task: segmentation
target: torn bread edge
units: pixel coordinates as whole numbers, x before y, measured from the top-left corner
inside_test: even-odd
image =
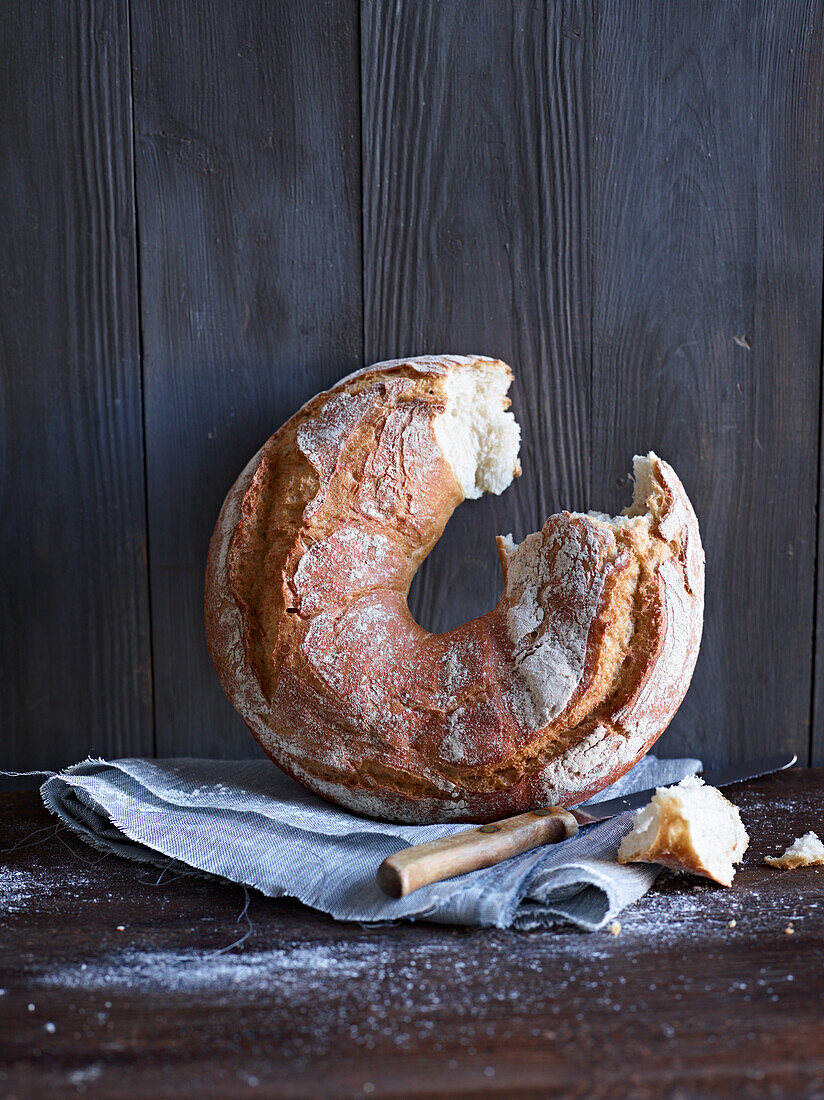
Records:
[[[715,788],[707,785],[698,776],[688,776],[676,786],[658,789],[648,805],[634,814],[632,831],[623,838],[618,853],[618,863],[639,862],[657,863],[672,869],[701,875],[726,886],[731,886],[735,872],[734,864],[740,862],[749,844],[749,839],[737,808]]]

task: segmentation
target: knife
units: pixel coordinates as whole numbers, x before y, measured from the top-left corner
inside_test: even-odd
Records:
[[[579,828],[642,807],[650,801],[657,788],[650,788],[620,797],[566,808],[550,806],[401,850],[383,861],[377,872],[377,882],[384,892],[394,898],[403,897],[423,886],[474,870],[492,866],[515,855],[547,843],[554,843],[575,835]],[[703,773],[702,777],[707,786],[722,787],[789,768],[797,761],[797,755],[785,753],[753,760],[739,765]]]

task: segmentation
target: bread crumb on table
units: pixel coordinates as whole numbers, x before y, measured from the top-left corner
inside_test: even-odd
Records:
[[[622,927],[620,922],[616,920],[607,926],[607,931],[611,934],[615,936],[619,935],[622,931]]]
[[[789,869],[824,864],[824,845],[815,832],[811,831],[803,836],[795,839],[780,857],[765,857],[765,863],[778,868]]]
[[[732,929],[736,927],[737,926],[737,922],[734,918],[728,922],[728,928]]]
[[[795,930],[791,923],[785,927],[784,931],[786,935],[793,935]]]

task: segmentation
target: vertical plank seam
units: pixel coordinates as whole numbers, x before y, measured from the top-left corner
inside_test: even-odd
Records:
[[[361,363],[365,366],[367,339],[366,327],[367,323],[366,306],[366,262],[365,249],[367,237],[366,185],[365,187],[366,159],[364,114],[365,110],[364,93],[363,5],[366,0],[358,0],[357,7],[358,84],[360,159],[360,195],[361,217],[360,231],[361,237],[360,245],[361,267]]]
[[[132,0],[126,0],[129,79],[129,98],[132,156],[132,206],[134,225],[138,335],[139,384],[141,418],[144,500],[145,568],[148,610],[148,640],[149,658],[148,677],[152,734],[152,754],[156,759],[158,750],[156,706],[154,687],[154,664],[155,660],[153,622],[152,580],[150,567],[149,490],[147,451],[145,365],[142,290],[141,238],[137,182],[137,164],[134,74]]]
[[[813,563],[811,674],[808,743],[808,766],[813,766],[816,760],[816,745],[821,705],[818,683],[820,678],[818,665],[821,657],[818,641],[820,626],[820,606],[819,601],[821,590],[819,575],[822,559],[821,547],[822,539],[822,521],[821,494],[824,481],[822,477],[822,465],[824,459],[824,226],[820,243],[822,279],[821,296],[821,307],[819,317],[819,397],[818,420],[818,457],[817,480],[814,502],[814,521],[815,539]],[[820,15],[822,6],[819,0],[817,5]]]
[[[585,508],[593,508],[593,459],[592,450],[595,360],[594,338],[595,276],[593,198],[593,166],[595,159],[593,144],[594,127],[593,122],[593,92],[594,60],[596,53],[597,0],[584,0],[588,29],[584,44],[585,111],[585,138],[586,222],[588,238],[586,252],[589,269],[587,274],[589,322],[589,337],[588,341],[589,371],[587,399],[587,436],[589,453],[586,457],[587,466],[586,487],[587,498]]]
[[[819,672],[818,668],[819,656],[818,635],[820,627],[820,615],[819,596],[820,592],[819,571],[821,562],[822,522],[821,496],[822,486],[822,462],[824,462],[824,418],[822,406],[824,402],[824,228],[820,243],[821,251],[822,281],[819,335],[819,398],[818,421],[818,464],[816,492],[814,502],[816,536],[815,541],[813,571],[813,600],[811,665],[810,714],[808,738],[808,766],[813,766],[817,727],[821,701],[818,690]]]

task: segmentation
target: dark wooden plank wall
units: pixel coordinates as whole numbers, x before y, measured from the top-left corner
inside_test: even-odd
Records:
[[[521,537],[559,507],[618,509],[628,501],[631,453],[654,447],[678,468],[698,509],[709,557],[707,630],[694,684],[661,748],[718,762],[784,745],[808,756],[811,715],[820,759],[824,759],[822,647],[814,645],[822,309],[824,0],[749,3],[610,0],[399,2],[152,0],[102,4],[77,0],[59,5],[5,4],[0,10],[3,68],[0,244],[4,449],[2,677],[7,746],[0,767],[55,766],[87,752],[234,755],[253,753],[252,740],[221,696],[203,644],[200,607],[206,543],[224,492],[251,453],[303,400],[366,360],[431,351],[484,351],[507,358],[518,372],[513,403],[524,432],[524,477],[503,496],[463,505],[413,586],[412,607],[424,625],[440,630],[492,606],[500,588],[493,535],[506,529]],[[150,704],[149,590],[154,698]]]
[[[47,767],[89,754],[140,755],[152,752],[144,478],[127,9],[125,2],[34,4],[23,0],[0,7],[2,90],[0,97],[0,433],[1,489],[0,652],[3,740],[0,769]]]
[[[460,507],[413,584],[410,606],[421,624],[442,631],[490,610],[501,592],[500,569],[494,542],[496,534],[510,531],[519,539],[541,526],[549,512],[584,504],[588,480],[588,447],[590,298],[587,139],[588,64],[585,8],[576,3],[510,5],[491,0],[451,4],[363,4],[364,330],[366,360],[437,351],[492,354],[508,361],[517,370],[512,405],[523,430],[523,477],[499,498],[488,496]]]
[[[592,113],[593,382],[591,431],[592,503],[617,508],[624,495],[613,490],[634,451],[652,448],[673,462],[697,507],[708,562],[705,634],[692,688],[660,748],[728,760],[771,749],[793,749],[804,759],[809,749],[821,333],[823,208],[822,151],[824,52],[821,5],[807,0],[761,5],[756,19],[751,3],[633,2],[603,4],[595,26]]]
[[[822,5],[806,2],[764,6],[756,19],[751,4],[677,2],[425,5],[408,3],[365,5],[363,27],[365,348],[368,359],[441,347],[502,355],[519,371],[514,404],[524,431],[524,479],[501,498],[464,505],[415,581],[412,608],[424,625],[440,630],[491,607],[500,590],[492,536],[511,527],[520,538],[560,506],[620,510],[631,496],[632,453],[656,449],[679,470],[701,518],[709,562],[706,633],[693,687],[661,746],[662,751],[696,753],[716,763],[773,747],[795,749],[804,760],[809,751],[822,285]]]
[[[256,745],[222,694],[206,651],[202,612],[204,567],[209,537],[226,491],[260,444],[305,400],[362,364],[358,13],[355,3],[238,2],[227,5],[158,2],[133,4],[135,120],[145,398],[156,731],[158,755],[253,756]]]

